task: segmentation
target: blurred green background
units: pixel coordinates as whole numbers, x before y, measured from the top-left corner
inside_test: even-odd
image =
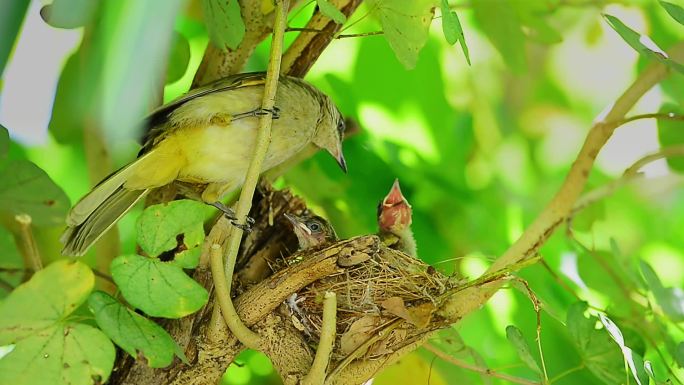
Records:
[[[602,12],[613,15],[666,49],[684,37],[684,27],[676,23],[656,1],[453,1],[462,23],[472,65],[468,66],[460,46],[446,44],[438,17],[432,23],[429,39],[413,71],[402,67],[382,35],[334,40],[305,78],[332,96],[345,115],[357,121],[362,130],[344,143],[349,173],[344,176],[326,153],[305,161],[276,182],[279,187],[289,187],[319,213],[331,220],[341,238],[376,232],[375,208],[397,177],[413,209],[413,226],[420,258],[446,273],[475,278],[519,236],[559,187],[593,121],[621,94],[646,64],[601,17]],[[29,159],[48,173],[74,203],[96,181],[89,178],[83,128],[94,126],[104,132],[106,150],[111,154],[110,172],[131,160],[138,150],[139,118],[162,97],[159,85],[166,78],[162,100],[168,101],[187,91],[209,40],[197,1],[105,1],[96,9],[82,8],[85,14],[57,19],[71,29],[54,28],[40,18],[41,1],[2,3],[0,21],[26,4],[27,10],[0,82],[0,122],[11,134],[10,159]],[[653,298],[642,281],[638,262],[643,259],[653,267],[665,287],[684,286],[684,203],[681,177],[662,159],[643,168],[647,179],[618,190],[615,195],[585,210],[573,223],[573,237],[561,228],[540,251],[549,268],[536,264],[520,273],[544,304],[541,340],[549,378],[578,367],[553,384],[606,384],[581,365],[583,358],[573,344],[564,325],[568,308],[580,298],[605,311],[619,324],[631,347],[652,362],[657,378],[684,379],[677,357],[684,361],[683,327],[652,308]],[[522,377],[535,378],[506,337],[506,325],[516,325],[524,334],[536,358],[536,316],[529,298],[511,287],[499,291],[486,306],[455,326],[463,339],[491,368]],[[632,162],[660,148],[656,120],[639,120],[619,128],[599,156],[588,186],[593,189],[616,179]],[[426,373],[415,381],[434,384],[508,383],[451,365],[421,350],[374,383],[406,383],[406,373]],[[225,384],[279,383],[266,358],[248,351],[229,369]],[[675,74],[640,100],[632,114],[657,112],[664,104],[683,109],[684,76]],[[36,228],[40,251],[47,260],[59,258],[59,225]],[[347,24],[355,24],[343,33],[376,32],[380,27],[363,4]],[[133,251],[133,225],[139,210],[130,213],[119,225],[123,251]],[[258,47],[245,70],[265,70],[269,46],[268,41]],[[303,26],[315,7],[310,1],[290,20],[290,26]],[[21,266],[21,258],[11,250],[0,258],[4,267]],[[456,348],[462,359],[472,360],[472,355]],[[289,32],[285,38],[290,43],[298,32]],[[5,246],[12,240],[2,233]]]

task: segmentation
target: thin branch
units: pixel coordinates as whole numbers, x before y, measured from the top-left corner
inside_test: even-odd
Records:
[[[544,379],[543,383],[548,385],[549,380],[541,342],[541,302],[536,295],[532,289],[527,281],[519,277],[515,277],[516,281],[520,282],[524,287],[526,291],[527,297],[529,298],[533,305],[534,310],[536,314],[536,338],[538,350],[542,366],[543,373]]]
[[[601,121],[595,123],[587,135],[584,143],[563,184],[550,202],[512,246],[491,265],[486,274],[504,269],[535,254],[571,212],[578,198],[585,186],[595,159],[618,125],[610,122],[621,122],[626,114],[645,93],[669,74],[668,67],[658,62],[650,65],[616,101],[611,107]],[[481,288],[471,288],[451,297],[440,313],[447,319],[457,320],[477,309],[489,299],[500,287],[500,283],[492,283]],[[684,60],[684,43],[679,43],[668,53],[676,61]]]
[[[319,343],[313,363],[309,372],[302,380],[302,385],[322,385],[325,379],[326,369],[328,365],[334,345],[336,334],[337,302],[335,292],[326,292],[324,298],[322,328]]]
[[[512,383],[526,385],[541,385],[541,383],[523,378],[493,371],[492,369],[480,367],[450,356],[446,353],[428,343],[422,346],[427,350],[435,354],[436,356],[445,361],[456,366],[491,377],[501,379]]]
[[[217,292],[217,298],[221,307],[221,311],[228,327],[239,340],[248,347],[258,349],[260,344],[260,337],[249,329],[239,318],[230,298],[230,293],[233,273],[243,233],[241,228],[236,227],[232,230],[228,239],[225,266],[225,286],[217,284],[217,278],[214,279]],[[262,167],[271,139],[272,115],[267,114],[260,117],[255,146],[242,188],[236,211],[237,220],[245,223],[251,207],[252,201]],[[262,103],[262,110],[270,110],[274,107],[282,54],[284,30],[286,25],[289,0],[276,0],[275,20],[269,65],[267,72]],[[220,287],[226,290],[219,290]]]
[[[15,216],[15,220],[19,226],[19,237],[22,247],[25,265],[28,271],[37,272],[43,268],[43,264],[32,230],[32,218],[26,214],[20,214]],[[30,274],[25,274],[25,278],[31,275]]]
[[[624,125],[631,122],[638,120],[647,119],[670,120],[679,121],[684,121],[684,115],[672,113],[649,113],[645,114],[640,114],[625,118],[618,122],[618,125]]]
[[[568,219],[572,219],[577,213],[589,206],[611,195],[620,188],[638,180],[644,179],[644,175],[638,171],[645,166],[654,161],[665,158],[684,156],[684,145],[675,145],[664,147],[653,153],[645,156],[639,159],[626,169],[622,177],[610,182],[591,191],[585,194],[577,200],[571,212],[568,216]]]

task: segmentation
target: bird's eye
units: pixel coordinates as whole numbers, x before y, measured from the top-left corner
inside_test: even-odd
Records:
[[[308,224],[309,229],[314,232],[320,231],[321,230],[321,226],[320,224],[315,222],[312,222]]]

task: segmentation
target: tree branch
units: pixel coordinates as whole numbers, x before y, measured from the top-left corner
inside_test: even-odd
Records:
[[[563,184],[551,201],[514,244],[492,264],[485,274],[502,270],[534,255],[556,229],[570,213],[577,199],[584,188],[595,159],[600,150],[611,136],[614,130],[624,118],[625,115],[644,94],[669,74],[668,68],[659,62],[649,66],[636,80],[615,102],[602,120],[594,124],[587,136],[584,143]],[[466,289],[451,297],[442,310],[441,315],[454,322],[483,305],[500,286],[500,282],[493,282],[478,288],[476,287]],[[679,43],[668,53],[675,62],[684,60],[684,43]]]
[[[314,360],[309,373],[302,379],[302,385],[321,385],[324,383],[326,371],[333,349],[337,332],[336,328],[337,316],[337,301],[335,292],[326,292],[324,298],[323,316],[322,327],[319,343]]]

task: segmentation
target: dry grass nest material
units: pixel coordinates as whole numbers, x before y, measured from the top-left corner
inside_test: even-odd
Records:
[[[367,244],[360,248],[342,249],[338,256],[339,273],[313,283],[291,297],[287,302],[295,326],[309,336],[313,345],[318,343],[322,320],[322,300],[326,290],[337,293],[337,336],[334,358],[346,357],[353,352],[358,358],[360,349],[366,357],[371,358],[388,354],[405,345],[426,332],[446,326],[434,312],[440,308],[440,301],[445,293],[456,285],[457,281],[440,273],[420,260],[399,251],[387,248],[376,236],[358,238]],[[384,328],[392,329],[390,333],[377,333]]]

